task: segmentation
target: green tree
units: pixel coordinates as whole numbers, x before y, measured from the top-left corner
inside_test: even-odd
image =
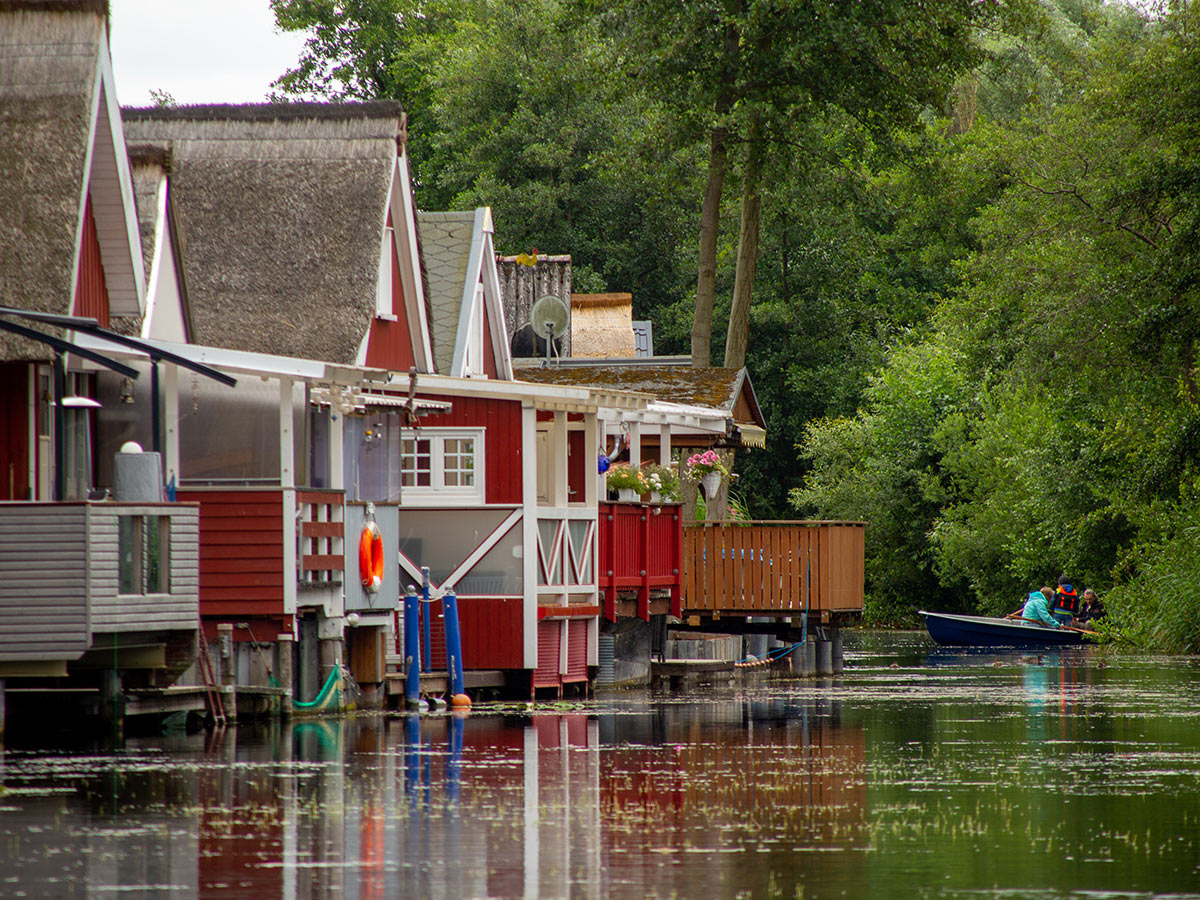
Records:
[[[730,136],[737,133],[749,146],[743,181],[741,238],[746,242],[737,250],[742,275],[735,283],[725,365],[744,364],[759,226],[760,176],[767,141],[793,117],[803,118],[833,104],[880,133],[930,102],[940,102],[954,72],[964,69],[979,57],[973,30],[994,20],[1002,9],[999,3],[945,0],[916,4],[895,0],[833,5],[805,0],[735,0],[702,6],[654,0],[623,0],[608,15],[623,38],[634,73],[676,111],[681,129],[702,128],[710,140],[709,175],[701,214],[697,288],[691,344],[694,364],[708,364],[715,282],[716,229]]]

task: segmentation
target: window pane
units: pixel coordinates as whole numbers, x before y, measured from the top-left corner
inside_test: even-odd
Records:
[[[431,486],[431,440],[407,438],[403,440],[402,458],[403,486],[415,486],[426,487]]]
[[[169,593],[168,564],[169,530],[169,517],[151,516],[145,518],[145,593]]]
[[[141,563],[140,530],[141,518],[132,516],[118,516],[119,588],[119,594],[130,594],[141,593],[140,575]]]
[[[444,443],[444,473],[446,486],[474,486],[474,448],[475,442],[473,438],[447,438]]]

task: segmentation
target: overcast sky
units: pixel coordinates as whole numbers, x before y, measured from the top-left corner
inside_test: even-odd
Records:
[[[270,84],[299,59],[305,35],[277,33],[268,0],[110,0],[111,22],[111,48],[119,103],[130,107],[151,104],[150,89],[167,91],[181,104],[262,102],[266,97]]]

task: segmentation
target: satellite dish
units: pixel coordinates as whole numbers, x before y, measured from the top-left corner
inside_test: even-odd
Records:
[[[564,303],[556,295],[548,294],[538,299],[534,304],[531,311],[531,324],[536,335],[540,338],[551,340],[559,338],[565,334],[568,323],[569,312]]]
[[[565,305],[557,296],[548,294],[541,297],[534,304],[531,311],[531,327],[536,337],[546,341],[546,363],[548,366],[555,339],[559,338],[566,332],[569,312]]]

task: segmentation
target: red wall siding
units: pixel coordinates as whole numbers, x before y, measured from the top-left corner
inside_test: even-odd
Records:
[[[453,408],[448,413],[427,415],[420,420],[424,427],[482,427],[486,428],[485,445],[485,502],[491,504],[519,504],[521,500],[522,453],[521,448],[521,403],[515,400],[497,400],[481,398],[440,398],[452,400]]]
[[[107,327],[109,323],[109,308],[107,290],[90,193],[86,202],[83,235],[74,310],[75,315],[96,318],[101,326]]]
[[[492,340],[492,330],[486,302],[482,304],[483,316],[483,324],[484,369],[489,378],[499,378]]]
[[[586,461],[588,457],[585,446],[585,432],[571,429],[568,433],[568,464],[567,468],[568,496],[569,500],[581,502],[585,499],[586,486],[585,481],[587,470]],[[593,460],[592,466],[597,465]]]
[[[465,669],[523,669],[523,600],[516,598],[459,598],[459,610],[463,663]]]
[[[278,490],[244,491],[185,491],[178,491],[178,500],[200,503],[200,610],[202,616],[222,617],[283,614],[284,595],[282,493]]]
[[[587,681],[588,676],[587,655],[588,620],[571,620],[568,624],[568,651],[567,672],[562,676],[563,683]]]
[[[560,687],[562,683],[559,674],[562,626],[559,620],[538,622],[538,665],[532,675],[532,685],[535,689],[542,687]]]
[[[383,368],[405,372],[416,363],[412,342],[412,337],[403,290],[399,262],[395,251],[393,238],[393,251],[391,255],[392,281],[392,313],[398,318],[394,323],[373,316],[369,330],[366,365],[370,367]],[[391,224],[390,213],[387,224]]]
[[[24,363],[0,363],[0,500],[27,500],[31,498],[28,474],[29,458],[28,387],[28,365]]]

